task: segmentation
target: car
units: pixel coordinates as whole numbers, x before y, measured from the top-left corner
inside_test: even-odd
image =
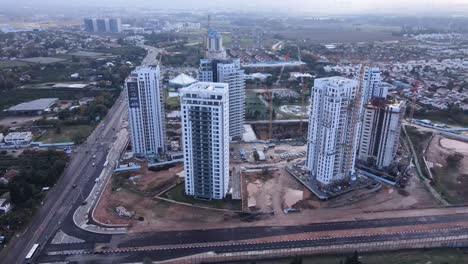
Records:
[[[93,155],[92,158],[95,159],[96,159],[96,155]]]
[[[73,184],[72,187],[72,188],[76,188],[77,186],[77,184]]]
[[[86,205],[87,203],[87,201],[85,200],[80,204],[82,205]]]
[[[96,165],[96,163],[92,163],[92,167],[95,167]]]

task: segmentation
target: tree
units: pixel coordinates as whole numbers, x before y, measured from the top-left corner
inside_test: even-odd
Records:
[[[12,203],[18,205],[24,203],[28,200],[32,198],[35,192],[35,189],[33,185],[28,183],[24,181],[18,181],[13,181],[10,185],[9,187],[11,198]]]
[[[58,122],[55,126],[55,133],[57,134],[61,134],[62,132],[62,124]]]
[[[80,133],[75,133],[72,137],[73,142],[76,144],[81,144],[85,139],[85,137]]]
[[[355,251],[353,255],[349,257],[346,257],[344,264],[361,264],[363,263],[359,261],[359,256],[357,251]]]
[[[259,160],[259,156],[258,151],[254,151],[253,154],[253,156],[256,162],[257,161]]]
[[[143,260],[143,264],[152,264],[153,263],[151,259],[147,257],[146,256]]]

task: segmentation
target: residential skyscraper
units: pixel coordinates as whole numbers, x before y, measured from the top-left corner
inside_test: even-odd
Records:
[[[229,83],[229,107],[230,105],[229,114],[230,124],[229,133],[232,138],[235,139],[241,138],[244,130],[243,128],[245,115],[245,77],[244,70],[241,69],[240,59],[213,60],[207,59],[202,59],[200,62],[199,77],[199,81],[208,82],[214,82]]]
[[[311,178],[323,184],[330,184],[337,181],[343,180],[354,174],[354,168],[360,125],[360,119],[362,108],[362,97],[360,93],[366,91],[359,91],[359,81],[348,79],[341,77],[331,77],[327,78],[315,79],[312,91],[309,122],[308,137],[308,147],[307,160],[306,164]],[[355,100],[359,100],[356,104]]]
[[[166,149],[165,140],[165,119],[163,101],[163,93],[160,86],[160,73],[159,66],[146,66],[142,67],[137,67],[129,76],[125,82],[128,94],[129,124],[131,132],[131,140],[134,153],[140,156],[156,157],[164,153]]]
[[[402,120],[405,110],[405,105],[404,101],[398,101],[390,102],[384,99],[380,99],[374,98],[364,108],[364,116],[360,141],[358,155],[358,159],[372,166],[382,169],[388,167],[392,162],[395,157],[398,147],[400,133]]]
[[[119,18],[113,18],[109,19],[109,32],[114,33],[120,33],[121,31],[121,19]]]
[[[232,33],[231,48],[234,50],[239,50],[240,48],[240,29],[238,28],[234,28],[232,29]]]
[[[109,21],[108,19],[100,18],[98,19],[97,20],[97,32],[102,33],[109,32],[108,27],[109,29]]]
[[[84,24],[84,29],[86,32],[101,33],[120,33],[122,29],[121,28],[121,19],[119,18],[86,18],[83,20]]]
[[[254,49],[260,50],[264,48],[263,45],[264,31],[260,28],[255,28],[253,35],[254,35]]]
[[[382,85],[381,74],[380,69],[376,67],[368,67],[366,66],[364,70],[364,75],[363,84],[364,88],[367,92],[363,95],[364,103],[366,104],[373,98],[386,98],[388,93],[388,91],[386,87]]]
[[[216,59],[221,60],[226,59],[227,55],[222,43],[222,37],[217,31],[210,29],[209,28],[206,43],[206,51],[205,58],[210,59]]]
[[[226,195],[228,191],[229,181],[229,99],[228,84],[222,83],[202,82],[198,82],[180,90],[183,143],[185,179],[185,194],[208,199],[223,199]]]
[[[84,20],[84,30],[87,32],[96,32],[97,30],[97,24],[96,19],[86,18]]]

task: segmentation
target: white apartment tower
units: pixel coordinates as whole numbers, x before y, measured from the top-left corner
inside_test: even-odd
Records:
[[[160,73],[159,66],[145,66],[143,67],[138,67],[133,71],[125,81],[128,97],[129,124],[131,132],[131,139],[133,151],[136,155],[150,157],[157,157],[166,151],[165,142],[165,121],[163,101],[163,93],[160,86]]]
[[[223,83],[203,82],[198,82],[180,90],[181,109],[183,140],[185,181],[185,194],[207,199],[222,199],[227,195],[229,184],[229,100],[228,84]]]
[[[404,101],[389,102],[384,99],[374,99],[366,105],[364,109],[364,116],[358,155],[358,159],[366,163],[371,166],[375,166],[379,169],[387,168],[392,162],[395,157],[398,147],[402,119],[405,111],[405,105]]]
[[[244,130],[243,128],[245,115],[245,79],[244,72],[241,68],[240,61],[239,59],[224,60],[213,60],[203,59],[200,61],[199,80],[203,82],[217,82],[229,84],[228,92],[229,94],[229,120],[230,124],[229,133],[231,138],[241,138]]]
[[[384,86],[382,84],[380,69],[376,67],[370,67],[366,66],[364,70],[364,77],[363,82],[364,90],[368,92],[363,94],[364,103],[367,104],[367,102],[373,98],[386,98],[388,93],[388,89]]]
[[[357,80],[353,80],[340,77],[332,77],[328,78],[315,79],[312,91],[309,122],[308,139],[307,167],[310,174],[311,180],[315,180],[326,185],[337,181],[344,180],[353,175],[359,134],[363,97],[358,95],[359,83]],[[354,99],[359,100],[357,110]]]
[[[205,55],[207,59],[220,59],[218,60],[226,59],[227,55],[222,43],[222,37],[217,31],[210,29],[209,28],[206,43],[206,53]]]

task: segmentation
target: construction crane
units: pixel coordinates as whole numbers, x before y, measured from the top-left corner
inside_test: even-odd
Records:
[[[306,84],[305,86],[304,79],[304,67],[302,64],[300,67],[301,75],[301,79],[300,86],[302,95],[301,96],[301,106],[302,110],[304,110],[305,94]],[[300,124],[299,133],[302,133],[303,129],[303,125],[304,111],[302,111],[300,115]],[[298,55],[298,60],[301,61],[302,61],[301,49],[300,49],[299,45],[297,45]]]
[[[344,172],[350,172],[354,168],[352,168],[354,156],[351,152],[355,151],[354,146],[356,143],[356,133],[358,133],[357,128],[357,124],[359,120],[361,111],[361,106],[362,92],[364,83],[365,69],[367,65],[362,65],[360,70],[359,77],[359,81],[358,88],[356,92],[355,98],[350,102],[349,107],[350,116],[351,130],[346,141],[348,141],[344,143],[345,162],[344,167]]]
[[[418,94],[419,84],[419,80],[416,80],[415,85],[411,88],[412,96],[411,102],[410,109],[409,119],[410,123],[413,123],[414,112],[416,107],[416,102]]]
[[[264,93],[266,97],[267,100],[269,100],[269,120],[268,135],[269,139],[272,139],[272,131],[273,113],[273,93],[269,88],[268,86],[265,86],[264,91],[265,91]]]
[[[276,82],[276,86],[279,86],[279,84],[281,80],[285,67],[285,64],[283,64],[280,71],[278,78],[278,80]],[[284,57],[285,61],[288,61],[289,59],[290,53],[288,52]]]

